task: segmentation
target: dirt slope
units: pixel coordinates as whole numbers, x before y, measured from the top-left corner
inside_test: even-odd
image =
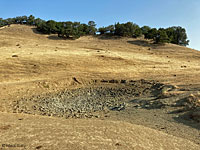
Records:
[[[63,40],[59,40],[55,35],[40,35],[31,27],[19,25],[13,25],[11,26],[0,30],[0,91],[7,94],[13,95],[16,90],[7,90],[12,88],[16,89],[16,84],[22,94],[29,92],[22,88],[29,86],[28,91],[40,89],[40,92],[44,84],[48,84],[49,89],[55,89],[73,84],[70,78],[75,77],[83,82],[83,84],[95,79],[147,79],[159,80],[160,81],[177,84],[184,84],[199,83],[200,64],[199,60],[200,56],[200,52],[190,49],[170,44],[163,46],[158,46],[150,44],[146,40],[122,38],[124,39],[104,39],[89,37],[83,37],[75,41]],[[1,97],[5,97],[2,93]]]
[[[85,119],[73,120],[69,119],[69,120],[50,118],[30,115],[11,114],[1,113],[0,120],[6,120],[5,123],[0,122],[1,144],[10,144],[10,146],[15,146],[16,142],[18,145],[18,149],[44,149],[53,150],[57,149],[70,150],[80,150],[109,149],[134,150],[132,149],[141,150],[152,150],[150,149],[158,150],[162,149],[165,150],[169,149],[190,150],[198,150],[200,146],[197,145],[189,141],[179,138],[165,134],[159,131],[153,130],[145,127],[122,122],[105,121],[97,120],[83,120]],[[32,121],[34,118],[35,122]]]
[[[104,37],[94,37],[86,36],[74,41],[58,39],[56,35],[40,35],[33,27],[20,25],[12,25],[0,30],[0,111],[5,112],[0,115],[0,132],[4,133],[1,138],[2,144],[11,143],[27,143],[26,146],[30,149],[48,149],[51,147],[63,147],[63,142],[57,143],[60,139],[68,143],[69,149],[76,145],[77,141],[83,141],[82,145],[79,143],[76,148],[83,149],[89,149],[85,143],[92,141],[89,145],[100,147],[97,143],[97,138],[105,145],[105,149],[143,149],[149,149],[153,147],[159,149],[161,144],[163,149],[173,149],[176,147],[179,149],[199,149],[197,145],[180,138],[173,137],[157,131],[123,122],[92,120],[68,120],[44,117],[5,113],[8,112],[13,112],[12,106],[18,99],[35,95],[42,95],[48,93],[57,93],[64,89],[70,89],[83,88],[94,85],[101,86],[102,81],[127,81],[143,79],[148,80],[155,80],[166,84],[170,84],[192,88],[200,87],[199,81],[200,65],[200,52],[187,48],[171,44],[161,45],[155,45],[148,41],[143,39],[121,38],[108,39]],[[109,133],[108,141],[104,141],[104,128],[107,128]],[[94,131],[95,139],[89,138],[84,140],[84,136],[92,136]],[[43,141],[42,143],[36,143],[39,139]],[[68,135],[63,135],[65,131],[69,133]],[[50,134],[56,132],[57,136]],[[117,135],[119,143],[115,140]],[[141,143],[141,145],[136,145],[136,143]],[[77,127],[75,130],[72,125]],[[19,138],[15,139],[18,134]],[[74,137],[73,141],[70,136]],[[28,141],[24,142],[25,138]],[[25,118],[22,120],[18,118]],[[98,125],[100,129],[97,129]]]

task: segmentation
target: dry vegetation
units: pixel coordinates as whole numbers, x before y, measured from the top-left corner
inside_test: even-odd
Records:
[[[164,149],[174,149],[175,146],[179,149],[199,149],[199,146],[191,142],[147,128],[123,122],[104,121],[96,120],[69,120],[19,114],[12,114],[12,106],[15,101],[23,97],[30,97],[34,95],[42,95],[48,93],[56,93],[64,89],[72,89],[88,87],[94,84],[100,85],[102,80],[110,80],[114,79],[118,81],[124,80],[126,81],[143,79],[148,80],[155,80],[160,82],[190,89],[199,88],[200,59],[200,52],[192,49],[171,44],[162,45],[154,45],[149,41],[141,39],[123,38],[119,38],[107,39],[103,37],[93,37],[89,36],[83,37],[77,40],[63,40],[53,35],[42,35],[36,32],[33,27],[20,25],[11,25],[11,27],[0,29],[0,107],[1,114],[0,125],[0,133],[4,136],[1,136],[0,144],[7,143],[24,143],[24,138],[28,149],[56,149],[60,146],[60,149],[89,149],[89,145],[94,147],[90,149],[151,149],[159,149],[160,145]],[[105,137],[104,130],[109,136]],[[19,121],[18,118],[25,118]],[[192,140],[192,136],[188,139]]]

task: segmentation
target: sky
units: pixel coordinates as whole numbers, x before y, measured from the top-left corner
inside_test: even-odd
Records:
[[[82,23],[86,23],[91,20],[95,21],[98,27],[114,24],[118,22],[123,23],[130,21],[135,23],[141,26],[147,25],[151,27],[161,28],[160,27],[180,26],[185,28],[187,32],[188,38],[190,40],[190,44],[188,47],[200,50],[200,0],[72,0],[8,0],[1,0],[0,7],[0,18],[9,18],[26,15],[28,16],[32,14],[33,15],[38,18],[38,17],[45,20],[68,21],[77,21]]]

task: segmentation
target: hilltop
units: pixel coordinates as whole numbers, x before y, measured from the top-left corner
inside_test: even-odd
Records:
[[[100,32],[100,35],[105,35],[111,37],[113,36],[128,37],[134,38],[143,37],[146,39],[150,39],[154,41],[154,43],[161,44],[167,43],[171,43],[183,46],[189,45],[189,41],[187,37],[186,29],[180,26],[174,26],[166,28],[159,28],[159,29],[146,26],[141,27],[135,23],[131,22],[123,23],[115,23],[114,25],[110,25],[106,27],[95,28],[97,24],[93,21],[89,21],[88,24],[78,22],[66,21],[58,22],[54,20],[50,20],[46,21],[40,18],[36,18],[32,15],[28,16],[30,17],[24,16],[16,16],[18,17],[4,19],[0,18],[0,27],[9,26],[13,24],[27,25],[31,25],[36,27],[35,29],[41,33],[46,34],[57,34],[58,37],[65,39],[77,39],[83,36],[94,35],[95,35]]]
[[[122,143],[122,147],[129,142],[129,150],[135,146],[130,144],[134,137],[128,140],[120,135],[124,134],[130,137],[135,133],[134,129],[145,131],[151,140],[151,135],[159,136],[157,139],[166,150],[164,139],[166,138],[170,144],[173,138],[180,145],[179,149],[198,149],[200,145],[195,145],[194,143],[198,144],[199,128],[199,123],[188,119],[184,120],[184,114],[194,108],[196,114],[196,108],[187,104],[178,105],[177,100],[189,99],[188,96],[193,93],[197,98],[200,87],[199,81],[200,65],[200,52],[196,50],[181,46],[172,44],[153,44],[153,41],[139,38],[96,36],[84,36],[74,40],[68,40],[62,39],[53,34],[48,35],[40,34],[34,26],[18,25],[13,25],[0,28],[0,103],[1,119],[0,132],[4,132],[4,137],[10,142],[15,142],[16,138],[9,138],[10,134],[17,133],[23,134],[30,131],[30,135],[37,136],[39,129],[40,121],[44,123],[40,130],[44,133],[43,137],[47,137],[47,132],[53,125],[52,132],[59,130],[58,137],[67,126],[63,124],[67,124],[72,128],[67,134],[71,134],[84,127],[89,128],[102,124],[102,130],[95,134],[103,144],[108,145],[104,148],[109,148],[109,144],[117,144],[118,147],[121,143],[114,141],[108,142],[101,140],[103,137],[102,131],[110,126],[116,126],[116,128],[109,128],[108,132],[118,133],[119,139]],[[67,120],[61,117],[65,117],[57,107],[62,109],[62,111],[69,111],[64,105],[65,98],[71,100],[77,100],[77,104],[82,103],[82,99],[86,100],[91,107],[99,110],[96,106],[100,107],[99,100],[107,107],[102,107],[103,111],[109,111],[108,115],[101,112],[97,115],[87,113],[83,115],[91,115],[91,119],[71,119]],[[70,118],[78,118],[82,115],[73,112],[74,117],[70,114]],[[33,109],[32,106],[43,107],[42,117],[38,108]],[[33,146],[36,146],[37,137],[33,138],[29,138],[34,141]],[[136,149],[145,148],[149,149],[149,145],[143,147],[141,142],[141,147],[136,147]],[[74,121],[77,125],[77,129],[70,126]],[[88,134],[85,130],[81,134],[85,133],[89,135],[93,134],[88,129]],[[141,141],[147,137],[147,135],[141,135]],[[58,140],[54,135],[50,142]],[[144,142],[153,142],[153,145],[158,142],[149,140]],[[32,132],[29,125],[34,126],[34,131]],[[48,142],[43,139],[42,146],[48,146],[43,143]],[[23,118],[21,122],[13,118]],[[115,137],[114,133],[108,140],[108,141]],[[83,147],[79,145],[78,149],[88,146],[83,144]],[[78,133],[74,135],[79,141]],[[77,142],[76,140],[71,143],[74,146]],[[181,113],[174,112],[183,109]],[[25,126],[23,133],[21,126]],[[20,112],[26,113],[30,115],[21,114]],[[54,112],[56,117],[51,117]],[[14,129],[19,126],[19,131]],[[19,144],[24,142],[19,139]],[[66,103],[74,106],[71,102]],[[21,136],[22,139],[28,136]],[[45,129],[44,124],[48,124]],[[94,146],[96,141],[92,141]],[[111,102],[112,107],[108,106]],[[131,134],[127,131],[134,132]],[[94,129],[96,133],[98,129]],[[135,136],[139,136],[138,132]]]
[[[1,81],[6,83],[11,82],[15,82],[36,81],[42,79],[48,80],[49,79],[54,80],[74,77],[89,81],[93,79],[107,79],[105,78],[122,79],[124,78],[129,79],[152,79],[173,84],[188,84],[197,83],[199,71],[199,60],[200,52],[195,50],[180,46],[171,44],[166,44],[163,46],[156,45],[147,40],[142,39],[124,38],[110,39],[86,36],[74,41],[68,40],[63,40],[53,35],[45,35],[37,33],[33,27],[22,25],[11,25],[11,26],[0,31],[1,32],[0,36],[1,40],[0,44],[1,48],[1,73],[0,77]],[[16,54],[18,58],[11,57]]]

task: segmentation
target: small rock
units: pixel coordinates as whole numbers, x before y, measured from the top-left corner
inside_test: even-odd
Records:
[[[12,55],[12,57],[18,57],[18,55]]]
[[[118,81],[113,79],[114,80],[110,80],[109,83],[118,83]]]
[[[41,144],[40,146],[37,146],[36,149],[41,149],[42,148]]]
[[[115,146],[121,146],[121,144],[120,143],[116,143]]]
[[[121,80],[121,83],[126,83],[126,80]]]

